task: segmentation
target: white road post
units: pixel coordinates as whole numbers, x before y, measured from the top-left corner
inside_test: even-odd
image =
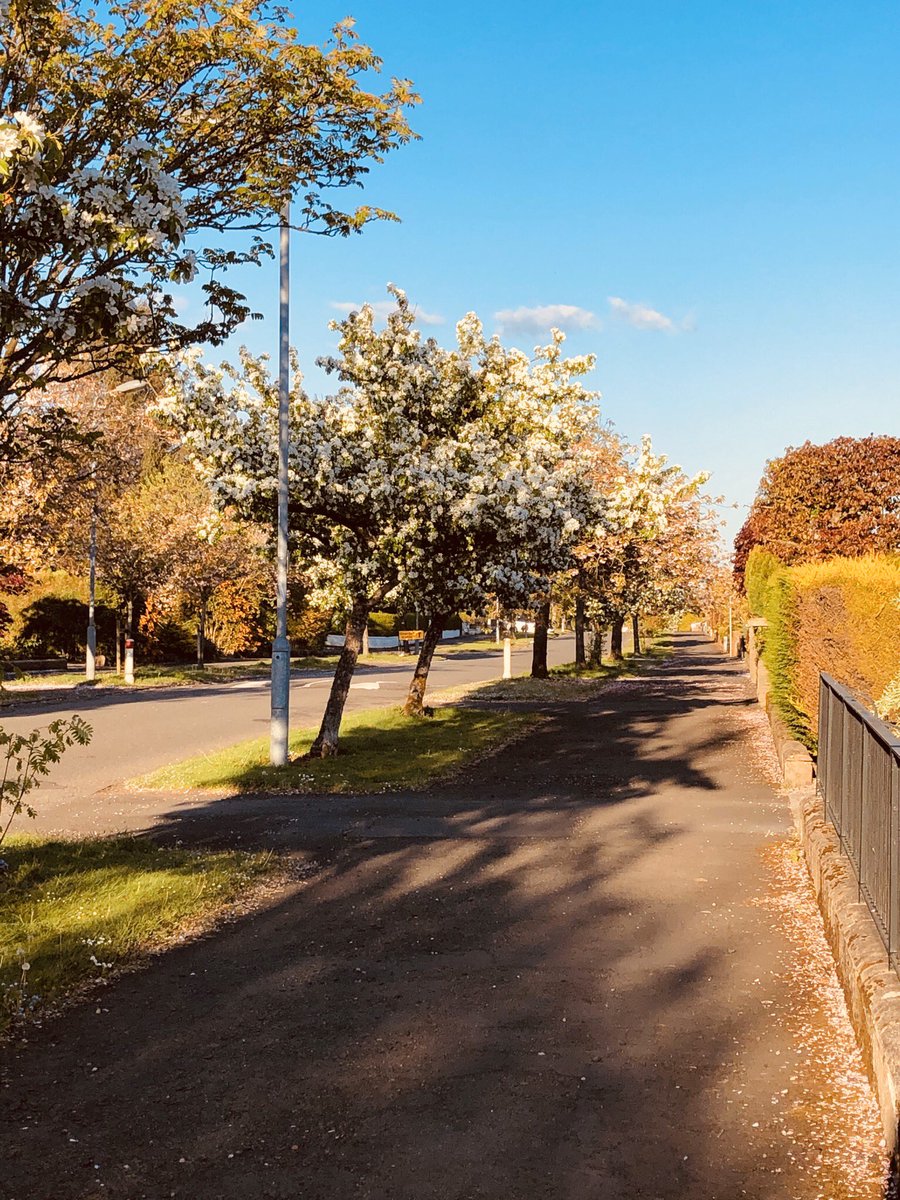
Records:
[[[271,683],[270,761],[273,766],[284,766],[288,760],[289,697],[290,675],[290,644],[287,634],[288,531],[289,482],[288,471],[289,443],[289,261],[290,239],[290,201],[286,200],[282,211],[280,236],[279,393],[278,446],[278,491],[276,603],[276,636],[273,643]]]
[[[511,639],[507,636],[503,641],[503,680],[512,679],[511,648]]]

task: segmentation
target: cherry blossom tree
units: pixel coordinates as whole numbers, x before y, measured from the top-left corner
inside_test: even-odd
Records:
[[[586,609],[595,626],[594,657],[599,660],[600,631],[610,627],[612,658],[622,657],[622,627],[629,614],[635,619],[635,645],[640,646],[636,619],[640,611],[670,611],[688,586],[691,575],[688,569],[689,556],[679,559],[680,544],[691,534],[691,521],[700,519],[699,489],[709,477],[705,471],[689,478],[679,466],[668,464],[667,456],[654,454],[650,437],[646,435],[635,458],[623,457],[611,486],[604,524],[599,528],[599,535],[579,547],[580,572],[586,586]],[[707,545],[705,535],[690,545]],[[706,523],[697,526],[705,533]]]
[[[341,375],[344,385],[334,396],[307,396],[296,369],[291,399],[290,522],[294,545],[313,585],[311,598],[314,606],[347,612],[345,641],[313,754],[335,753],[341,717],[370,611],[397,595],[412,546],[427,543],[427,527],[433,523],[435,494],[447,462],[437,343],[421,339],[404,296],[398,294],[398,305],[383,331],[375,332],[373,312],[368,307],[336,326],[341,333],[339,357],[324,364]],[[182,430],[186,447],[209,482],[221,507],[229,505],[271,527],[275,498],[277,439],[277,393],[263,360],[243,354],[241,368],[210,368],[193,357],[182,360],[159,409]]]
[[[345,642],[313,755],[336,751],[341,716],[370,610],[412,596],[432,617],[431,637],[438,618],[462,602],[490,591],[519,596],[533,586],[535,576],[555,569],[561,545],[581,527],[585,507],[572,441],[596,419],[579,380],[593,360],[561,358],[561,334],[532,361],[485,338],[480,323],[472,313],[459,323],[456,350],[446,351],[416,330],[413,313],[402,291],[391,289],[397,303],[380,332],[368,305],[334,326],[341,333],[337,355],[322,362],[343,384],[335,396],[306,396],[296,373],[291,403],[291,528],[298,554],[319,589],[312,602],[347,612]],[[233,504],[262,521],[270,521],[274,501],[276,394],[263,362],[244,355],[241,370],[209,368],[196,360],[183,360],[160,410],[182,430],[183,440],[223,505]]]
[[[593,356],[563,358],[563,334],[554,330],[552,344],[536,348],[532,359],[518,350],[504,348],[498,339],[485,340],[481,323],[470,313],[457,327],[458,350],[445,356],[443,396],[456,398],[455,415],[448,426],[448,468],[440,478],[441,495],[435,497],[434,510],[438,515],[406,564],[403,575],[406,598],[426,608],[430,618],[404,710],[410,715],[421,714],[432,656],[448,614],[463,608],[482,609],[490,595],[508,607],[519,607],[548,592],[550,578],[566,564],[577,536],[600,519],[603,504],[590,484],[582,447],[589,445],[598,423],[595,394],[586,391],[580,379],[594,367]]]

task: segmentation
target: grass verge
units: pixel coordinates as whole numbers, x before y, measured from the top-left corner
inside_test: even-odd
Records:
[[[497,643],[495,637],[486,637],[443,641],[437,648],[437,653],[442,654],[468,651],[482,653],[494,653],[502,655],[503,651],[503,642]],[[513,650],[531,649],[532,641],[530,637],[520,636],[511,640]]]
[[[0,1033],[18,1017],[32,1016],[83,986],[97,982],[220,913],[248,887],[272,872],[271,856],[241,852],[192,852],[158,847],[147,841],[125,836],[106,839],[59,840],[22,835],[9,838],[2,846],[8,869],[0,875]]]
[[[540,718],[524,713],[489,712],[448,707],[436,709],[432,719],[406,718],[399,708],[379,708],[350,714],[343,721],[339,756],[316,761],[297,757],[285,767],[277,768],[268,765],[269,744],[267,736],[213,753],[194,757],[129,781],[131,787],[142,790],[234,792],[238,791],[326,793],[373,792],[422,787],[503,744],[535,724]],[[293,756],[302,756],[308,751],[317,730],[307,729],[292,732],[290,749]]]
[[[257,662],[215,664],[202,668],[190,665],[146,665],[135,668],[135,684],[126,684],[122,676],[105,670],[98,673],[94,686],[101,688],[111,687],[120,688],[163,686],[176,686],[190,684],[218,684],[249,679],[267,679],[272,671],[269,662]],[[25,692],[49,688],[86,686],[82,673],[73,670],[64,673],[24,675],[3,682],[3,690],[18,698]],[[291,659],[292,670],[333,670],[337,659],[325,655]]]
[[[519,675],[507,680],[497,680],[486,683],[465,684],[436,693],[431,702],[438,704],[462,703],[473,704],[502,702],[541,703],[587,699],[601,691],[604,684],[618,679],[635,677],[654,662],[666,656],[670,649],[668,640],[660,638],[647,645],[642,655],[625,654],[623,661],[612,663],[608,662],[596,667],[587,666],[580,668],[573,663],[552,667],[547,679],[536,679],[527,674]]]

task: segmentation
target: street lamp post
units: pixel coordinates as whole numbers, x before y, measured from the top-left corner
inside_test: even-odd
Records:
[[[89,543],[89,603],[86,648],[86,664],[85,677],[88,682],[94,681],[96,670],[96,636],[95,613],[96,560],[97,546],[97,511],[96,494],[92,495]],[[95,489],[95,483],[92,472],[92,483]]]
[[[289,284],[290,203],[288,199],[282,208],[280,236],[279,390],[278,443],[276,618],[276,636],[273,643],[271,685],[270,759],[273,766],[284,766],[288,760],[289,695],[290,675],[290,644],[287,635],[288,529],[289,482],[288,471],[289,441]]]

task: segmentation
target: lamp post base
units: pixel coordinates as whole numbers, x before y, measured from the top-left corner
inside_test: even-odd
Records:
[[[273,643],[272,662],[270,749],[270,761],[272,766],[285,766],[288,761],[289,695],[290,677],[290,643],[287,637],[277,637]]]
[[[96,666],[96,627],[92,622],[87,629],[86,656],[85,675],[86,681],[91,682],[95,680]]]

